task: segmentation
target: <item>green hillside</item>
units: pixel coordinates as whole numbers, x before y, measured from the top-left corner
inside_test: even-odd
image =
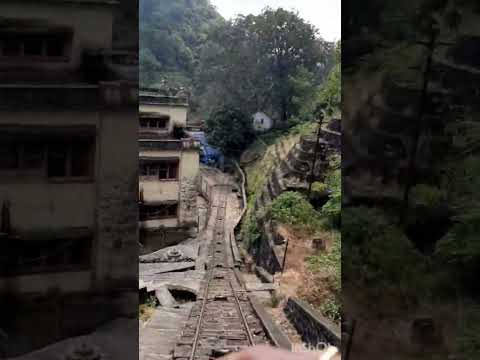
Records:
[[[148,86],[164,84],[171,86],[190,86],[196,64],[198,60],[200,48],[204,44],[210,27],[224,20],[207,0],[140,0],[140,78],[142,86]]]

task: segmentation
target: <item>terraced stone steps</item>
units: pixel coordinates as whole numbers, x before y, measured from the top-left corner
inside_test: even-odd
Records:
[[[308,180],[311,174],[311,166],[317,142],[317,138],[316,134],[302,136],[298,142],[292,146],[286,146],[286,142],[275,145],[274,152],[278,160],[255,203],[255,211],[267,206],[277,197],[286,191],[308,191]],[[259,264],[271,273],[281,270],[285,249],[285,244],[278,242],[275,238],[275,231],[270,224],[263,224],[263,228],[264,240],[257,250],[261,255]],[[340,133],[322,128],[321,137],[318,142],[320,146],[319,151],[320,155],[315,164],[314,177],[319,180],[327,164],[324,160],[330,152],[336,151],[341,141]]]

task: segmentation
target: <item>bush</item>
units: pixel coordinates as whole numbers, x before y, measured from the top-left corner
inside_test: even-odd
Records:
[[[480,243],[478,240],[478,235],[480,232],[480,223],[476,222],[456,223],[450,230],[436,245],[436,258],[438,265],[452,273],[452,279],[463,279],[462,283],[467,288],[474,288],[473,284],[476,284],[476,275],[480,269]]]
[[[317,228],[320,219],[320,215],[306,199],[304,196],[297,192],[284,192],[273,201],[269,206],[266,213],[274,220],[284,224],[296,226],[305,226],[313,229]]]
[[[340,227],[341,215],[341,170],[337,169],[327,175],[326,182],[330,192],[329,200],[322,208],[322,216],[326,217],[332,226],[336,227]]]
[[[241,230],[241,235],[244,240],[246,244],[248,249],[256,243],[261,237],[260,229],[258,227],[257,217],[254,208],[255,198],[256,197],[252,196],[248,203],[248,210],[245,215],[242,221]]]
[[[340,322],[341,318],[341,307],[338,303],[338,302],[333,299],[328,299],[321,305],[320,310],[322,314],[333,321],[337,323]]]
[[[144,304],[140,304],[139,307],[139,316],[140,320],[144,322],[150,319],[151,317],[154,313],[157,306],[157,300],[155,296],[153,295],[149,295],[146,299]]]
[[[330,285],[332,289],[335,293],[340,294],[341,288],[341,262],[342,258],[341,249],[341,234],[337,232],[334,239],[333,243],[329,251],[319,254],[321,255],[311,256],[307,257],[306,260],[308,264],[309,270],[314,273],[331,274],[331,281]]]
[[[324,184],[326,183],[318,182],[314,182],[312,185],[312,189],[311,189],[313,197],[314,196],[320,194],[322,194],[326,191],[328,190],[328,185]]]
[[[462,323],[463,326],[459,329],[460,333],[457,340],[457,348],[455,352],[455,358],[461,360],[480,359],[480,340],[478,334],[478,330],[480,327],[480,306],[470,305],[466,309]]]
[[[418,184],[412,188],[411,193],[411,197],[413,201],[419,205],[425,206],[429,208],[433,208],[439,206],[442,202],[446,200],[446,192],[436,187],[424,184]]]
[[[213,114],[206,120],[206,130],[208,139],[212,145],[218,147],[224,154],[238,156],[254,139],[254,132],[251,118],[236,108],[224,107],[212,113]]]
[[[342,254],[342,262],[345,267],[344,274],[354,274],[356,283],[374,284],[377,289],[390,289],[405,295],[409,295],[409,299],[417,299],[431,294],[424,292],[431,288],[428,261],[416,250],[411,242],[400,228],[380,209],[363,207],[344,208],[342,212],[342,246],[344,250]],[[344,277],[342,281],[352,280]]]
[[[278,308],[278,307],[284,299],[285,297],[282,295],[276,290],[272,292],[271,296],[271,300],[270,304],[272,308]]]

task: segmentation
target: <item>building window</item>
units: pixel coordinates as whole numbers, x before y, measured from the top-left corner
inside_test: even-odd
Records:
[[[92,176],[93,171],[92,166],[93,161],[92,156],[92,144],[88,142],[78,142],[71,144],[71,176],[75,177],[79,177]]]
[[[95,146],[93,136],[89,138],[68,138],[64,140],[39,141],[34,139],[30,136],[24,140],[15,141],[10,138],[0,138],[0,171],[9,172],[13,174],[25,174],[40,176],[46,176],[49,178],[63,178],[67,177],[76,178],[88,178],[93,177],[94,163],[94,150]]]
[[[0,42],[1,46],[1,54],[4,56],[20,56],[21,54],[21,43],[12,39],[5,38]]]
[[[67,169],[68,165],[68,151],[69,147],[68,144],[49,144],[48,149],[48,178],[57,177],[66,177],[68,173]]]
[[[71,40],[71,34],[65,33],[41,33],[35,34],[21,33],[5,32],[0,34],[0,57],[28,57],[43,58],[47,59],[52,58],[57,58],[66,56],[66,52],[68,45]]]
[[[52,35],[50,36],[45,38],[44,43],[45,54],[49,57],[58,57],[65,56],[66,49],[67,45],[67,41],[65,41],[60,35],[54,36],[56,35]]]
[[[140,173],[143,176],[157,177],[160,180],[177,180],[178,178],[179,160],[171,160],[165,161],[165,160],[149,164],[145,164],[141,166]]]
[[[167,116],[163,117],[149,118],[141,118],[140,121],[140,125],[142,129],[154,129],[159,130],[166,129],[170,118]]]
[[[23,52],[25,56],[42,56],[43,54],[43,46],[44,48],[43,40],[41,37],[37,36],[27,36],[23,38]]]
[[[154,206],[150,205],[141,205],[140,210],[140,221],[153,220],[166,219],[177,218],[178,214],[178,204],[165,204],[163,205],[158,205]]]
[[[162,162],[158,165],[158,169],[159,173],[158,172],[159,179],[163,179],[167,180],[176,179],[178,178],[178,160],[177,162],[171,161],[167,162]]]
[[[11,170],[19,168],[19,147],[17,143],[11,142],[4,143],[0,143],[0,170]]]
[[[22,163],[22,168],[27,169],[41,169],[44,163],[45,147],[41,143],[37,143],[31,142],[33,143],[27,143],[23,144]]]
[[[41,273],[50,273],[81,270],[90,268],[91,264],[92,237],[82,237],[77,239],[63,239],[41,240],[30,241],[26,240],[4,241],[1,246],[0,261],[0,275],[13,276]]]
[[[48,168],[47,172],[49,178],[78,177],[89,177],[93,176],[93,143],[85,140],[86,141],[74,141],[67,143],[52,143],[48,145]]]

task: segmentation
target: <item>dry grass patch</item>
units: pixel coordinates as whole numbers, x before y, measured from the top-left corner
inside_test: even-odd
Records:
[[[139,319],[143,322],[147,322],[153,315],[156,309],[147,304],[143,304],[139,306]]]

